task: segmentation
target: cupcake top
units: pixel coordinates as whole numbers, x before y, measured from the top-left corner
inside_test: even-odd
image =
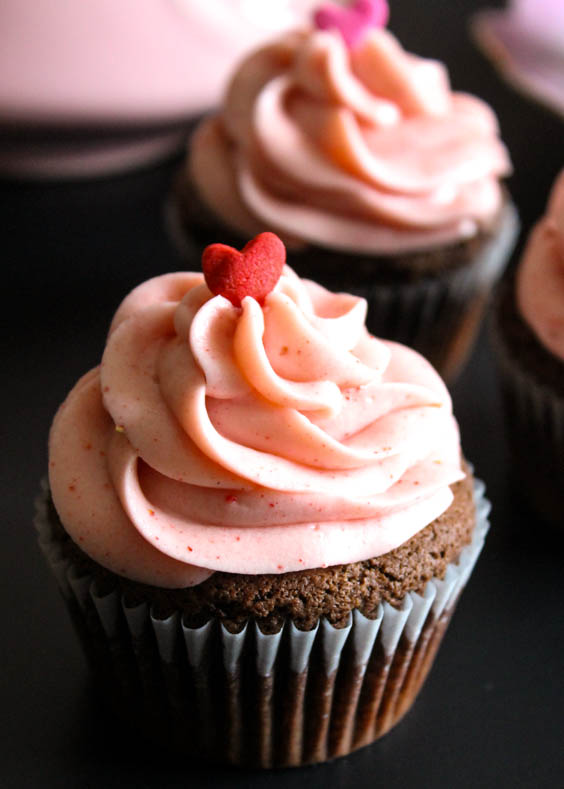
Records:
[[[291,247],[310,244],[358,253],[397,253],[460,241],[492,226],[503,202],[499,179],[509,173],[510,165],[506,150],[499,139],[497,121],[491,109],[480,99],[451,91],[444,65],[405,52],[392,34],[382,27],[386,18],[381,1],[366,0],[348,8],[324,7],[316,14],[311,28],[283,35],[279,40],[251,54],[237,69],[228,87],[221,113],[201,125],[194,136],[188,162],[189,174],[205,204],[226,223],[245,235],[269,228],[276,230]]]
[[[303,23],[312,0],[131,0],[83,2],[72,0],[2,0],[0,12],[0,119],[5,122],[43,124],[142,124],[176,122],[209,109],[219,102],[224,81],[233,65],[244,53],[282,30],[287,30]]]
[[[517,273],[516,294],[518,309],[523,318],[543,346],[557,358],[564,361],[564,170],[557,179],[552,191],[545,215],[537,224],[530,235],[524,254]]]
[[[71,539],[101,565],[130,579],[173,589],[200,583],[215,571],[251,574],[278,573],[354,562],[384,554],[405,542],[446,510],[454,497],[449,486],[463,478],[458,431],[447,390],[429,363],[409,348],[371,337],[365,328],[366,300],[345,293],[335,294],[297,276],[285,263],[285,248],[276,236],[265,232],[240,251],[214,244],[204,252],[202,273],[175,273],[157,277],[140,285],[124,299],[113,320],[101,364],[78,382],[58,411],[51,430],[49,474],[54,504]]]
[[[562,53],[564,46],[564,6],[560,0],[511,0],[508,9],[505,13],[511,17],[533,37],[552,48],[557,52]]]

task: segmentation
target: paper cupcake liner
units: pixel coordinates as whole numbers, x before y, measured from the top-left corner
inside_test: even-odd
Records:
[[[454,379],[470,353],[493,288],[500,277],[512,252],[519,230],[518,215],[512,204],[507,204],[497,235],[487,241],[471,263],[410,283],[383,285],[373,283],[356,291],[367,299],[369,305],[367,325],[373,335],[394,340],[409,346],[422,353],[447,381]]]
[[[310,270],[306,261],[300,265],[296,262],[296,269],[300,275],[311,277],[333,290],[344,290],[364,297],[368,303],[367,328],[376,336],[396,341],[413,348],[424,355],[445,379],[453,380],[469,355],[494,285],[500,277],[512,252],[519,230],[519,220],[515,206],[507,201],[496,233],[481,245],[471,260],[455,266],[446,264],[438,271],[410,281],[403,281],[393,278],[388,281],[378,281],[382,262],[368,259],[357,266],[352,263],[339,267],[336,258],[324,278],[322,270],[316,261],[315,269]]]
[[[81,575],[72,561],[63,557],[60,540],[49,521],[47,489],[38,501],[36,520],[40,546],[53,571],[87,655],[111,698],[118,698],[118,708],[148,735],[205,757],[245,766],[276,767],[304,765],[338,757],[368,744],[387,732],[409,709],[426,676],[459,597],[482,548],[488,527],[489,502],[485,499],[483,482],[475,481],[477,520],[472,542],[463,549],[457,562],[448,565],[444,578],[429,581],[423,594],[408,593],[398,608],[382,603],[371,620],[355,609],[345,627],[337,628],[322,619],[312,631],[300,631],[288,620],[277,634],[264,634],[252,619],[237,633],[230,633],[221,622],[212,619],[200,628],[187,628],[179,611],[162,620],[147,603],[131,605],[116,591],[100,592],[92,575]]]
[[[540,382],[533,372],[523,367],[518,356],[511,352],[503,336],[502,329],[494,323],[492,329],[494,347],[499,365],[501,388],[508,442],[511,452],[512,468],[519,482],[519,490],[545,519],[564,528],[564,384],[560,393]]]
[[[363,257],[346,255],[341,259],[338,252],[315,249],[308,258],[308,252],[293,253],[288,250],[288,262],[300,276],[313,279],[331,290],[350,292],[366,298],[368,305],[367,328],[376,336],[405,344],[425,355],[443,377],[452,380],[461,368],[470,351],[494,285],[500,277],[511,254],[519,231],[519,222],[516,207],[507,199],[496,234],[483,243],[472,261],[458,266],[444,266],[438,273],[403,282],[396,278],[383,282],[378,273],[389,262]],[[214,235],[204,222],[201,229],[195,219],[194,234],[190,234],[180,215],[177,202],[172,197],[165,207],[165,223],[169,237],[181,256],[193,267],[199,270],[201,254],[206,243],[219,240],[240,245],[240,241],[231,231],[218,228]]]

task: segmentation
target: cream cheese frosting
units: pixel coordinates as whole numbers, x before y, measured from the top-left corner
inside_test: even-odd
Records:
[[[277,231],[290,246],[313,244],[356,253],[398,253],[466,239],[492,224],[503,202],[499,179],[510,172],[509,156],[499,138],[496,118],[490,108],[475,96],[452,92],[444,65],[406,53],[388,30],[374,28],[354,49],[348,49],[338,32],[312,29],[285,35],[274,43],[250,55],[238,69],[229,85],[221,114],[204,122],[193,137],[187,173],[206,205],[227,224],[245,235],[269,228]]]
[[[555,356],[564,361],[564,171],[562,171],[556,181],[549,201],[545,216],[537,223],[530,236],[517,273],[516,295],[519,312],[544,347]]]
[[[369,336],[365,327],[366,301],[348,294],[333,294],[287,268],[262,305],[247,295],[238,308],[221,295],[213,296],[200,273],[173,273],[146,281],[127,296],[114,317],[100,367],[91,370],[78,382],[58,411],[51,430],[49,474],[54,504],[71,539],[102,566],[134,580],[171,589],[200,583],[216,571],[257,574],[293,571],[359,561],[386,553],[403,543],[449,508],[453,495],[449,486],[463,478],[458,431],[447,389],[429,363],[409,348]]]

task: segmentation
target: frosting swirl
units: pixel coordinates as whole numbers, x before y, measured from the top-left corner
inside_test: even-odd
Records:
[[[562,171],[554,185],[545,216],[537,223],[530,236],[517,273],[516,294],[519,311],[544,347],[559,359],[564,360],[564,171]]]
[[[198,584],[215,571],[256,574],[285,572],[363,560],[393,550],[446,510],[453,499],[449,485],[462,478],[458,432],[447,389],[431,366],[413,350],[369,336],[364,324],[367,302],[351,295],[331,293],[311,282],[300,280],[288,266],[262,307],[248,295],[237,308],[221,295],[212,295],[200,273],[179,273],[157,277],[139,286],[123,301],[114,318],[101,364],[78,382],[57,414],[50,434],[50,481],[54,503],[71,538],[99,563],[134,580],[172,588]]]
[[[312,30],[290,34],[249,56],[238,69],[227,91],[222,114],[202,124],[193,138],[189,160],[190,176],[205,203],[228,224],[245,235],[273,228],[291,246],[311,244],[360,253],[390,253],[423,248],[468,238],[492,223],[502,203],[499,179],[511,170],[507,152],[498,137],[497,119],[487,105],[475,97],[451,92],[443,64],[406,53],[389,31],[374,29],[350,52],[337,33]]]

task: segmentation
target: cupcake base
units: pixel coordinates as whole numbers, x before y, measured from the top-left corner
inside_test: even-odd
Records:
[[[502,394],[512,465],[520,490],[535,510],[546,520],[562,528],[564,523],[564,363],[548,352],[539,342],[534,334],[517,312],[514,294],[514,280],[512,277],[499,292],[493,324],[493,339],[500,370]]]
[[[310,245],[299,250],[287,250],[288,263],[300,276],[312,279],[330,290],[349,292],[366,298],[368,302],[367,328],[376,336],[405,344],[422,353],[446,380],[453,380],[470,352],[493,287],[499,278],[510,256],[518,234],[519,224],[516,209],[507,197],[493,227],[470,239],[436,249],[393,256],[356,255],[324,249]],[[202,202],[184,175],[177,180],[174,196],[167,206],[165,219],[171,239],[191,267],[199,268],[202,251],[207,245],[219,241],[241,248],[248,240],[236,231],[223,225]]]
[[[482,547],[488,527],[489,504],[483,495],[484,487],[478,480],[475,484],[476,522],[471,543],[462,549],[457,561],[449,564],[443,577],[430,580],[421,594],[407,593],[397,607],[383,602],[370,618],[355,609],[341,628],[321,619],[312,630],[299,630],[289,618],[275,633],[264,633],[251,618],[235,633],[215,618],[198,627],[189,627],[178,610],[162,618],[148,602],[130,601],[117,588],[108,588],[63,550],[60,534],[53,524],[47,488],[39,501],[36,522],[42,549],[52,569],[105,698],[114,702],[115,713],[127,718],[146,737],[206,758],[251,767],[286,767],[310,764],[343,756],[380,738],[409,710],[429,670],[458,599]]]

